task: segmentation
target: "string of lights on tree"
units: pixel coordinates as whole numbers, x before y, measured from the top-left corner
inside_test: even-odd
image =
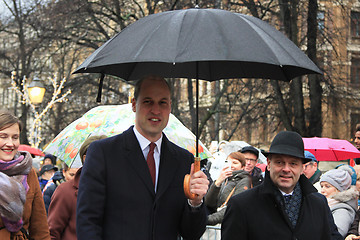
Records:
[[[29,133],[30,145],[33,147],[38,148],[42,140],[41,133],[42,127],[42,118],[45,116],[49,109],[53,107],[55,103],[62,102],[67,102],[68,100],[66,97],[71,93],[71,89],[61,95],[62,90],[67,79],[63,78],[59,83],[56,77],[49,79],[52,84],[54,90],[52,96],[51,100],[47,103],[44,109],[39,113],[36,109],[35,104],[31,102],[29,93],[28,89],[27,78],[24,76],[21,82],[22,89],[21,91],[19,87],[16,83],[17,74],[15,70],[11,74],[11,81],[12,87],[16,92],[17,94],[21,96],[21,103],[29,106],[34,115],[34,119],[31,127]]]

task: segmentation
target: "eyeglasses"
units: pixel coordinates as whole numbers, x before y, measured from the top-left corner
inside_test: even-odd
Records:
[[[311,163],[307,163],[309,164],[305,164],[305,169],[309,168],[307,167],[314,165]]]

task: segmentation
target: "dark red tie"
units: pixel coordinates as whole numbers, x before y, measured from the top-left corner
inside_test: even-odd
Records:
[[[156,170],[155,166],[154,153],[155,143],[152,142],[149,144],[150,148],[149,152],[147,156],[147,162],[152,179],[154,185],[155,187]]]

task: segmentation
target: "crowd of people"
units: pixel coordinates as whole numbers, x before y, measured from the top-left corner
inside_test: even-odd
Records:
[[[171,107],[171,96],[170,87],[164,79],[157,76],[147,76],[137,82],[132,105],[136,123],[123,133],[109,138],[103,135],[89,137],[82,145],[79,152],[84,167],[72,168],[63,163],[59,172],[55,156],[46,154],[37,172],[32,166],[32,156],[27,152],[17,151],[20,144],[21,122],[8,111],[0,111],[0,239],[62,239],[66,240],[85,239],[176,239],[180,236],[186,239],[240,239],[304,239],[360,239],[359,220],[360,160],[355,158],[356,167],[344,164],[323,173],[319,168],[319,162],[312,153],[305,151],[302,138],[297,132],[281,131],[275,136],[268,151],[262,151],[252,146],[244,146],[228,154],[220,151],[225,142],[218,145],[218,153],[214,154],[219,159],[206,159],[207,163],[214,162],[214,164],[202,164],[202,171],[195,171],[193,155],[169,141],[163,131],[167,124]],[[184,175],[190,172],[190,198],[185,197],[183,187]],[[214,235],[204,234],[207,225],[215,225],[222,229]],[[360,125],[356,129],[354,142],[360,152]],[[266,168],[259,166],[259,154],[266,155]]]

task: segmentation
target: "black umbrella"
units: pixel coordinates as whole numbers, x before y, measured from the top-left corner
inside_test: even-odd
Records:
[[[169,11],[147,16],[130,25],[100,47],[79,66],[74,73],[101,73],[100,90],[104,74],[114,75],[126,80],[136,80],[147,74],[156,74],[164,77],[189,78],[196,78],[196,112],[198,108],[198,79],[215,80],[233,78],[262,78],[289,81],[295,77],[307,74],[322,73],[317,67],[296,45],[281,33],[265,22],[257,18],[237,13],[216,9],[194,9]],[[198,124],[198,112],[196,113],[196,121]],[[196,134],[198,142],[198,128]]]
[[[293,78],[305,74],[321,72],[311,60],[291,41],[280,32],[265,22],[257,18],[250,16],[217,9],[188,9],[164,12],[147,16],[128,26],[98,49],[77,68],[75,73],[100,73],[113,75],[128,80],[138,79],[147,74],[152,73],[167,77],[197,78],[210,81],[215,80],[233,78],[262,78],[289,81]]]

